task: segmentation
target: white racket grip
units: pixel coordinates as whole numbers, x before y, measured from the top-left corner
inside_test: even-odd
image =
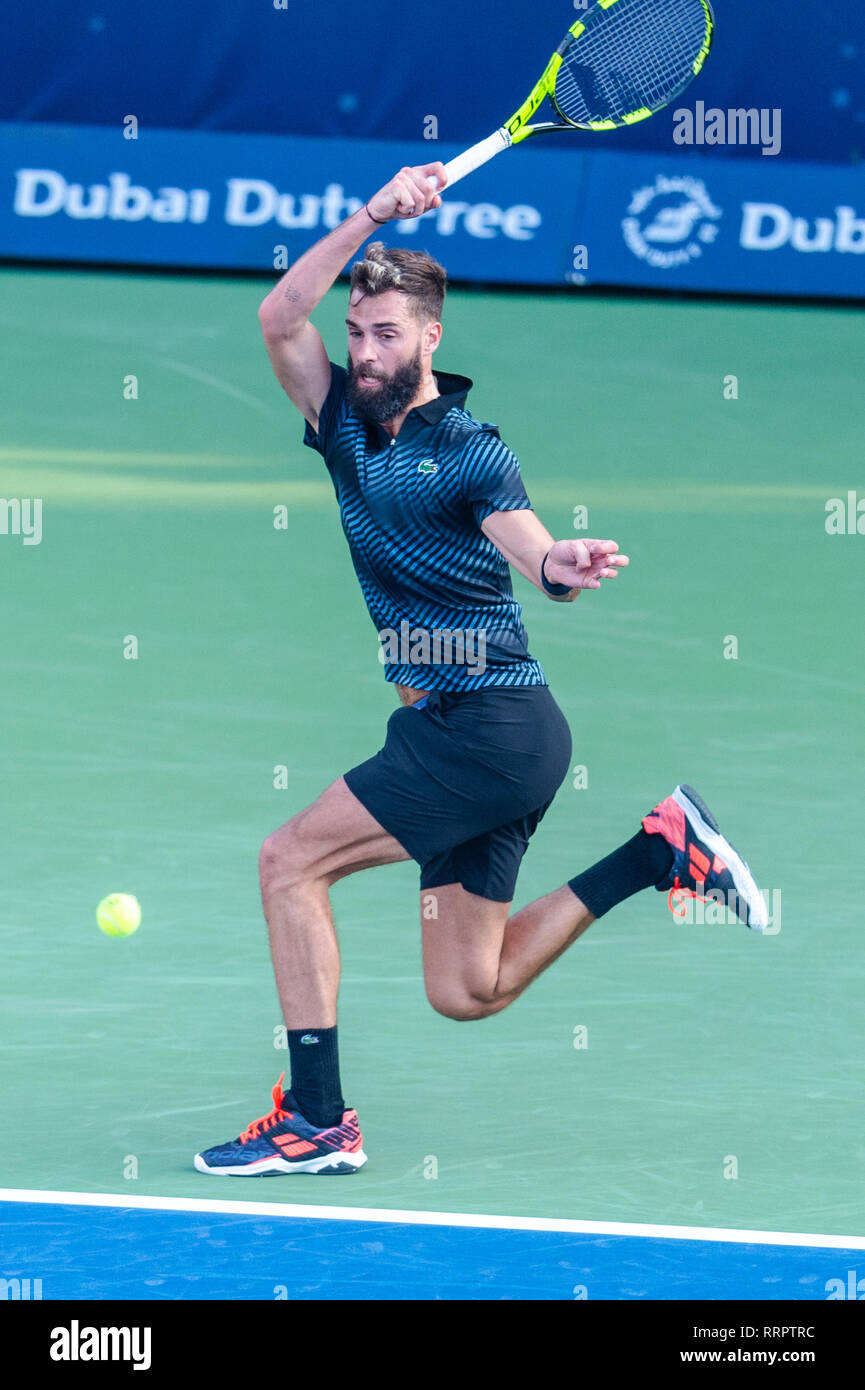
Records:
[[[512,142],[509,132],[503,127],[487,138],[477,143],[445,165],[448,178],[447,189],[507,148]],[[427,178],[431,186],[437,186],[437,180],[432,175]]]

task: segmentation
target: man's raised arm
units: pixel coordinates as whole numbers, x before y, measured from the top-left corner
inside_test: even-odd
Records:
[[[263,301],[258,314],[266,347],[276,376],[291,400],[315,429],[330,385],[330,361],[321,336],[308,319],[343,269],[377,227],[393,219],[416,217],[441,205],[441,199],[427,182],[428,175],[436,175],[440,188],[447,182],[442,162],[402,169],[358,211],[309,249],[292,266]]]

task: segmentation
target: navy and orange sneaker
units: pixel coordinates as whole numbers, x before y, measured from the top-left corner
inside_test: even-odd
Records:
[[[715,902],[723,900],[750,929],[763,932],[769,923],[767,906],[746,862],[724,836],[705,802],[690,786],[681,783],[641,821],[646,834],[661,834],[673,852],[674,860],[668,875],[655,885],[658,891],[668,891],[668,906],[677,915],[673,902],[682,897],[702,898],[708,895]]]
[[[353,1109],[345,1111],[340,1125],[322,1129],[315,1128],[290,1106],[294,1104],[291,1093],[282,1091],[283,1073],[272,1090],[273,1108],[270,1113],[251,1123],[238,1138],[195,1155],[194,1166],[199,1172],[220,1175],[251,1176],[303,1172],[317,1174],[353,1174],[366,1163],[357,1114]]]

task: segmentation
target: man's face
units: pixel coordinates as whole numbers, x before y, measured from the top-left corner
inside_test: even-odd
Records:
[[[349,403],[358,414],[377,423],[384,423],[405,412],[418,392],[424,373],[425,332],[412,311],[406,296],[395,289],[378,295],[365,295],[359,291],[352,293],[347,320],[348,335]]]

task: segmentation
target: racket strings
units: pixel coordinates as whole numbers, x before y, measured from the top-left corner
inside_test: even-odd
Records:
[[[566,119],[578,124],[610,120],[621,122],[624,117],[644,108],[654,111],[665,105],[693,77],[693,65],[702,48],[710,28],[710,19],[702,0],[618,0],[607,10],[593,10],[584,33],[574,40],[565,53],[556,78],[554,94],[555,105]]]

